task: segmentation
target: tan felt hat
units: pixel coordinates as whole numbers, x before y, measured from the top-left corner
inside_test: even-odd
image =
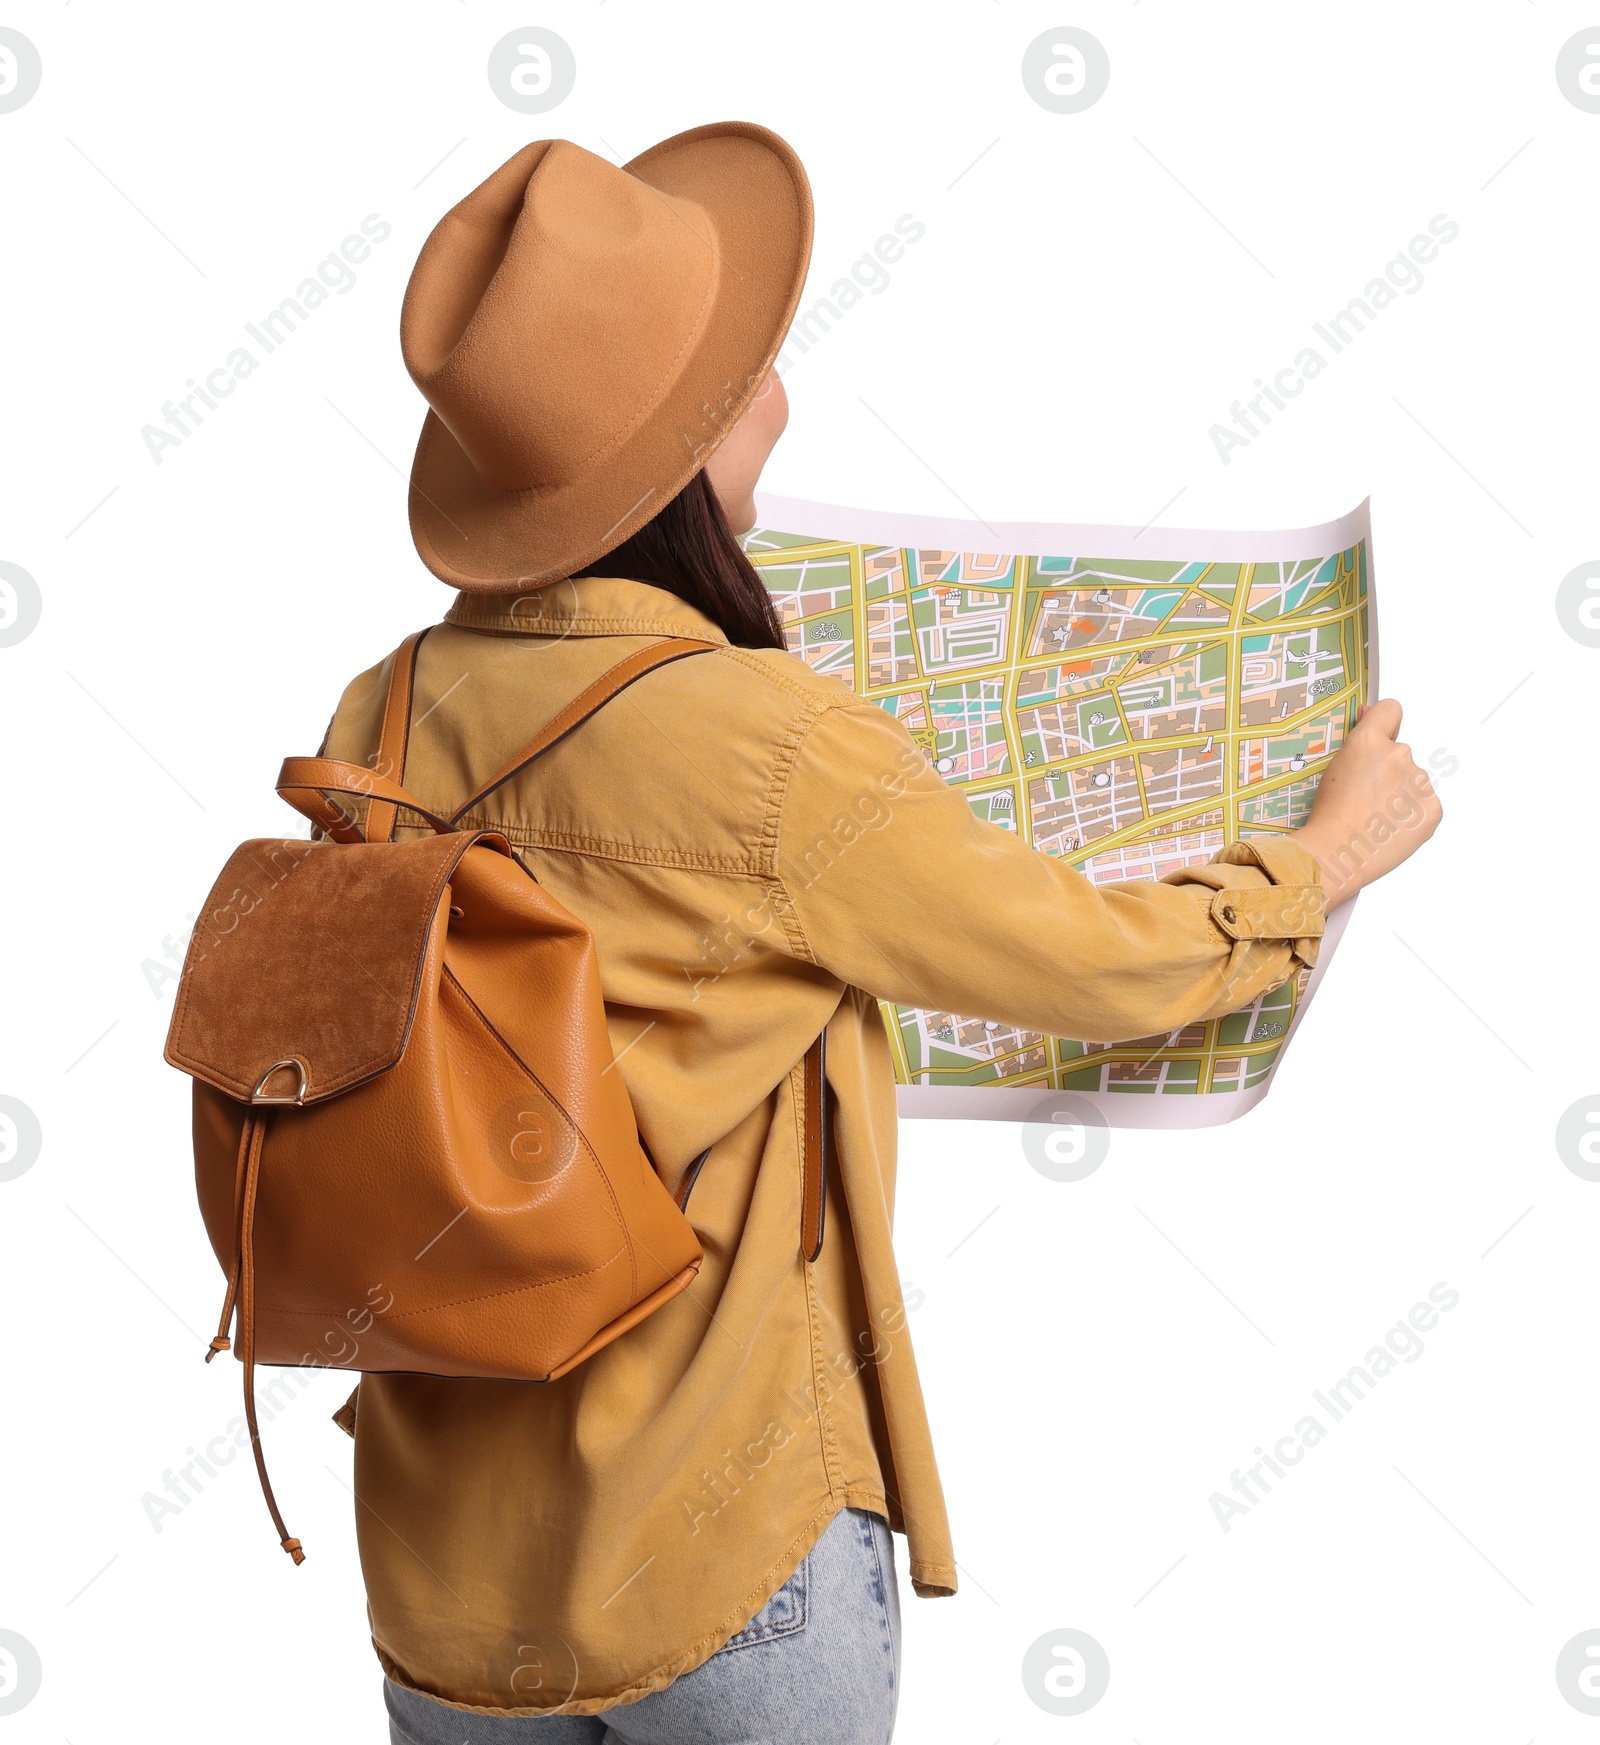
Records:
[[[627,538],[690,481],[749,403],[775,358],[802,291],[812,240],[812,206],[806,172],[789,144],[760,125],[730,121],[679,133],[619,168],[567,140],[538,141],[521,150],[443,217],[422,248],[404,299],[400,335],[406,368],[429,403],[411,474],[410,525],[422,561],[441,579],[468,592],[500,592],[564,578]]]

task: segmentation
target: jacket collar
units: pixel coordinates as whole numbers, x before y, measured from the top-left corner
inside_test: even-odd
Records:
[[[728,637],[709,617],[664,588],[619,577],[587,576],[562,580],[516,594],[486,594],[460,592],[444,617],[447,623],[469,629],[547,636],[633,636],[684,637],[727,645]]]

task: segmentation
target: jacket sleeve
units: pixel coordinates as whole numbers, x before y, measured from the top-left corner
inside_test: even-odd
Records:
[[[1155,1035],[1241,1008],[1313,960],[1325,920],[1316,858],[1286,838],[1232,844],[1208,862],[1154,880],[1095,885],[1061,859],[1036,851],[1013,832],[977,818],[965,798],[938,775],[898,721],[872,704],[854,703],[822,711],[797,745],[778,815],[777,868],[787,906],[790,948],[852,985],[897,1003],[999,1021],[1076,1040],[1110,1042]]]

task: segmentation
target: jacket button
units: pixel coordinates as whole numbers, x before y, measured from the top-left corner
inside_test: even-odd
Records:
[[[1236,918],[1234,909],[1230,906],[1224,906],[1221,911],[1222,918],[1229,923],[1235,922]]]

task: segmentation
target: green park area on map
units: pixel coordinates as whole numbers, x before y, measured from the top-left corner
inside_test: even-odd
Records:
[[[1157,878],[1235,841],[1289,833],[1306,820],[1319,773],[1340,745],[1366,693],[1368,579],[1365,541],[1323,558],[1269,563],[1217,563],[994,554],[849,543],[759,528],[745,545],[776,599],[793,650],[896,717],[980,817],[1069,862],[1096,883]],[[1094,1045],[1014,1029],[963,1014],[884,1006],[900,1083],[1150,1095],[1249,1091],[1271,1074],[1309,971],[1237,1013],[1165,1036]]]

